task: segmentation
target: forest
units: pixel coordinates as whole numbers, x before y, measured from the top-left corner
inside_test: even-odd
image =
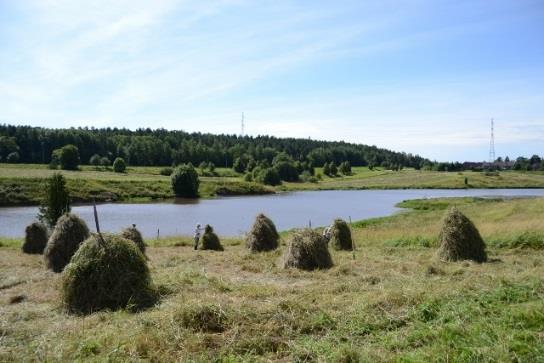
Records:
[[[279,138],[271,136],[257,136],[217,135],[206,133],[190,133],[182,131],[161,129],[138,129],[134,131],[128,129],[110,128],[79,128],[57,129],[27,126],[0,125],[0,162],[37,163],[45,164],[50,163],[53,151],[69,144],[77,146],[82,164],[88,164],[92,156],[97,154],[112,161],[118,157],[123,158],[131,166],[168,166],[191,162],[194,166],[204,162],[209,162],[221,167],[232,167],[237,159],[263,161],[271,162],[280,153],[286,153],[295,161],[305,161],[317,167],[333,162],[337,165],[347,161],[354,166],[379,166],[396,169],[407,167],[419,168],[430,161],[416,155],[398,152],[372,146],[342,142],[336,142],[297,138]]]

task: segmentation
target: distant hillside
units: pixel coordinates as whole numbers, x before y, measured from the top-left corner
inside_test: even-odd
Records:
[[[107,157],[111,160],[118,156],[124,158],[131,166],[162,166],[190,162],[196,165],[204,161],[213,163],[217,166],[232,167],[234,160],[240,156],[261,160],[271,161],[278,152],[285,152],[296,160],[311,162],[315,166],[321,166],[326,162],[333,161],[338,164],[343,161],[348,161],[354,166],[419,167],[428,160],[416,155],[396,152],[371,146],[341,142],[319,141],[309,139],[279,138],[269,136],[243,137],[232,135],[218,135],[159,129],[140,129],[133,131],[127,129],[109,128],[96,129],[87,128],[54,129],[26,126],[0,125],[0,161],[13,160],[23,163],[50,163],[52,151],[67,144],[73,144],[78,147],[82,163],[86,165],[93,154]]]

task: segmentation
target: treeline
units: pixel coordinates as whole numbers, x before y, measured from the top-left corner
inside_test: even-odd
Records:
[[[53,151],[69,144],[73,144],[78,148],[81,163],[89,165],[91,157],[97,155],[113,160],[118,157],[123,158],[129,166],[166,166],[187,163],[198,165],[203,162],[212,163],[216,166],[232,167],[237,159],[241,159],[272,162],[278,154],[285,153],[296,161],[311,163],[312,166],[319,167],[332,162],[339,166],[342,162],[348,162],[353,166],[377,166],[396,169],[407,167],[420,168],[427,160],[417,155],[395,152],[377,147],[341,142],[318,141],[309,139],[279,138],[270,136],[244,137],[233,135],[218,135],[159,129],[139,129],[135,131],[115,128],[84,128],[54,129],[26,126],[0,125],[0,162],[40,163],[47,164],[51,162]]]

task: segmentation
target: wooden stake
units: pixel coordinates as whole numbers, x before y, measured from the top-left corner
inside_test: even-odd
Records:
[[[95,199],[93,197],[93,206],[94,216],[97,233],[99,237],[98,239],[100,244],[104,245],[104,240],[102,235],[101,234],[99,224],[98,214],[97,211]]]

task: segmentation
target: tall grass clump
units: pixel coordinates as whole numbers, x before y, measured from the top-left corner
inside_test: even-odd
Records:
[[[279,244],[279,235],[273,222],[273,221],[261,213],[257,216],[253,225],[246,238],[246,247],[252,252],[270,251],[276,249]]]
[[[26,227],[25,232],[25,237],[24,242],[22,246],[22,252],[30,254],[42,254],[44,250],[47,243],[48,237],[48,232],[47,227],[43,224],[38,222],[34,222]]]
[[[121,233],[121,237],[131,241],[135,243],[142,253],[145,254],[146,246],[141,233],[136,227],[135,225],[130,226],[132,227],[128,227],[124,229]]]
[[[353,250],[353,244],[350,227],[348,225],[344,220],[340,219],[335,219],[332,226],[331,231],[331,240],[330,240],[332,247],[336,250]]]
[[[292,234],[288,242],[288,247],[283,259],[283,264],[284,268],[294,267],[300,269],[309,271],[317,269],[327,269],[332,267],[333,263],[327,244],[326,239],[319,233],[311,229],[303,229],[305,230],[296,231]]]
[[[47,267],[55,272],[61,272],[68,263],[74,254],[78,249],[81,243],[89,237],[89,230],[84,221],[75,214],[67,213],[60,217],[48,241],[44,251],[44,255]]]
[[[439,235],[439,242],[440,246],[438,252],[439,257],[443,260],[449,261],[468,260],[473,260],[477,262],[485,262],[488,258],[485,250],[486,246],[479,232],[470,219],[469,219],[456,208],[452,207],[446,214],[443,220],[442,228]]]
[[[223,251],[224,249],[220,242],[218,235],[214,233],[213,228],[209,225],[205,225],[205,229],[200,241],[199,246],[199,250],[210,250]]]
[[[115,235],[106,235],[102,237],[97,235],[89,238],[84,242],[66,267],[62,280],[61,296],[64,307],[70,312],[78,314],[87,314],[105,309],[114,310],[125,308],[134,311],[152,306],[157,301],[157,291],[153,288],[148,266],[145,257],[133,242]]]

